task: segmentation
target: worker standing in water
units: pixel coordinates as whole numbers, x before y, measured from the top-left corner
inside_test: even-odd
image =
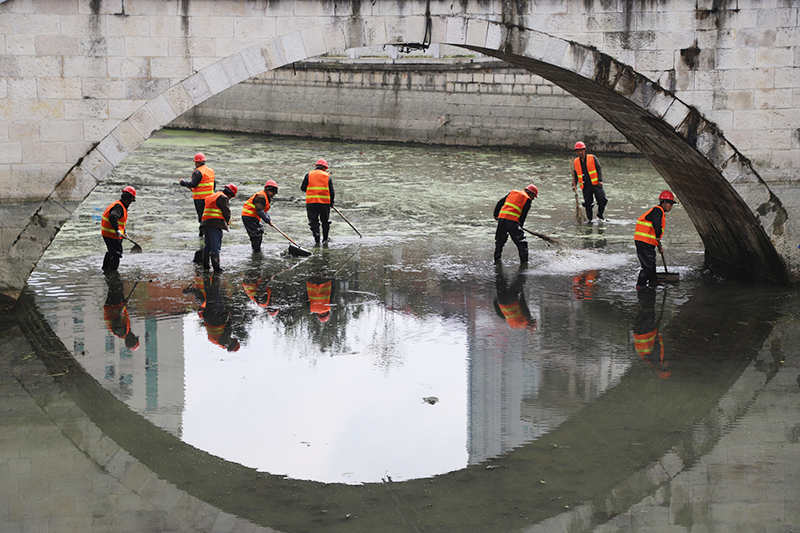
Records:
[[[131,203],[135,201],[136,191],[133,186],[127,186],[122,189],[120,199],[110,204],[103,213],[101,220],[101,234],[107,247],[107,251],[104,257],[102,268],[103,272],[113,271],[117,271],[123,252],[122,240],[125,234],[125,227],[127,223],[128,213],[128,209]]]
[[[586,154],[586,144],[579,140],[575,145],[577,157],[573,160],[572,181],[572,188],[574,192],[578,184],[582,190],[584,199],[584,206],[588,222],[592,222],[593,218],[593,200],[596,200],[598,207],[597,216],[599,220],[604,221],[604,211],[607,204],[607,200],[603,186],[602,170],[598,159],[592,154]]]
[[[538,188],[530,183],[523,191],[517,190],[512,190],[503,198],[497,202],[494,211],[494,217],[498,223],[495,236],[494,264],[499,264],[504,246],[510,236],[517,247],[521,265],[528,263],[528,245],[522,229],[533,199],[538,197]]]
[[[325,159],[318,159],[315,165],[315,169],[305,175],[300,189],[306,193],[306,206],[309,225],[317,247],[320,243],[320,227],[322,231],[322,243],[329,243],[330,210],[334,203],[335,194],[332,180],[328,171],[329,166]]]
[[[666,213],[670,212],[676,201],[674,196],[670,191],[666,190],[659,195],[659,205],[652,208],[639,217],[636,224],[634,237],[637,254],[641,267],[635,287],[640,290],[648,287],[655,288],[658,284],[658,278],[656,272],[656,248],[662,253],[661,239],[663,235],[666,218]]]
[[[228,183],[221,192],[216,192],[206,198],[204,211],[200,221],[203,229],[205,245],[203,251],[203,269],[208,270],[210,261],[215,272],[222,272],[223,270],[220,265],[220,255],[223,231],[227,231],[231,216],[229,204],[229,199],[236,196],[238,189],[234,183]]]
[[[244,203],[241,215],[243,224],[248,234],[253,252],[260,253],[263,234],[262,220],[267,224],[272,226],[271,218],[268,212],[270,208],[270,202],[278,192],[278,184],[273,180],[268,180],[265,184],[263,190],[258,191],[253,195]]]
[[[205,202],[206,198],[215,192],[215,175],[214,170],[207,166],[207,157],[202,153],[198,153],[194,156],[195,168],[190,180],[180,179],[180,185],[191,189],[199,223],[200,223],[199,235],[203,238],[204,232],[202,221],[202,217],[205,207]]]

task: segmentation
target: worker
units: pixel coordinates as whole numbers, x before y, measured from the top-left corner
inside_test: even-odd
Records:
[[[322,243],[329,243],[330,210],[334,203],[335,194],[332,180],[328,171],[329,166],[325,159],[318,159],[315,165],[315,169],[305,175],[300,189],[306,193],[306,207],[309,224],[316,246],[320,246],[320,226],[322,230]]]
[[[270,202],[278,192],[278,184],[273,180],[268,180],[265,184],[263,190],[258,191],[253,195],[244,203],[241,216],[243,224],[248,234],[253,252],[260,253],[263,234],[263,229],[261,223],[262,219],[267,224],[272,226],[271,218],[268,212],[270,208]]]
[[[229,199],[236,196],[238,189],[235,184],[231,183],[224,186],[223,190],[212,194],[206,198],[204,211],[200,221],[204,231],[204,246],[202,259],[203,269],[208,270],[210,261],[215,272],[223,272],[220,263],[220,255],[223,230],[228,231],[228,226],[230,219]]]
[[[125,186],[121,192],[121,198],[108,206],[101,217],[101,234],[105,242],[107,249],[102,266],[104,272],[117,270],[123,253],[122,241],[125,236],[125,227],[127,223],[129,205],[136,200],[136,191],[134,187],[130,186]]]
[[[180,179],[180,185],[191,189],[194,203],[200,225],[199,234],[203,238],[204,232],[202,221],[202,217],[205,207],[205,202],[206,198],[215,192],[215,175],[214,170],[207,166],[207,157],[202,153],[197,153],[194,157],[195,167],[190,180]]]
[[[604,221],[604,211],[607,204],[607,200],[603,186],[602,170],[598,159],[592,154],[586,154],[586,144],[579,140],[575,145],[577,157],[573,160],[572,179],[572,188],[575,192],[578,184],[583,191],[584,203],[587,219],[590,224],[593,220],[593,200],[596,200],[598,207],[597,216],[599,220]]]
[[[530,183],[523,191],[517,190],[512,190],[503,198],[497,202],[494,211],[494,217],[498,223],[495,236],[494,264],[500,264],[502,252],[509,235],[517,247],[521,264],[528,264],[528,245],[522,229],[533,199],[538,197],[538,188]]]
[[[502,269],[502,265],[498,263],[495,276],[496,290],[496,296],[493,302],[496,313],[505,320],[509,327],[516,329],[527,329],[534,332],[537,328],[537,324],[528,307],[524,293],[525,278],[523,269],[518,270],[511,283],[507,281]]]
[[[127,301],[124,296],[123,283],[117,271],[108,271],[105,276],[108,289],[107,297],[103,309],[103,315],[105,324],[108,330],[116,336],[124,341],[126,348],[132,351],[138,350],[140,343],[139,338],[131,331],[131,324],[127,308]]]
[[[656,248],[663,253],[661,239],[663,235],[666,218],[666,213],[670,212],[676,201],[674,196],[670,191],[666,190],[659,195],[659,205],[652,208],[639,217],[636,224],[634,237],[637,254],[641,267],[635,287],[640,290],[649,287],[654,288],[659,284],[656,272]]]

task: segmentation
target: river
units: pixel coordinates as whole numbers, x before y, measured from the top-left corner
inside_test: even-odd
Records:
[[[572,522],[577,530],[629,528],[637,511],[651,518],[668,508],[665,525],[724,527],[727,519],[714,505],[741,509],[741,498],[758,509],[781,509],[767,521],[777,527],[799,524],[797,483],[780,473],[784,496],[775,496],[761,485],[778,483],[766,474],[737,476],[743,466],[711,460],[731,434],[761,418],[751,408],[771,392],[794,404],[781,412],[785,449],[798,450],[797,326],[800,301],[796,289],[723,279],[704,269],[702,242],[679,203],[667,217],[663,260],[680,281],[649,292],[634,289],[638,267],[632,237],[636,218],[655,203],[665,183],[642,158],[600,156],[609,203],[605,222],[576,224],[570,153],[321,141],[251,135],[165,130],[153,136],[92,192],[60,232],[28,280],[22,329],[36,350],[16,353],[27,364],[45,365],[47,373],[15,378],[27,390],[56,385],[93,427],[160,480],[247,522],[284,531],[507,531]],[[200,244],[190,192],[176,183],[189,178],[197,151],[204,152],[220,186],[232,182],[239,187],[231,230],[223,235],[222,274],[204,272],[191,261]],[[494,204],[508,192],[533,182],[540,189],[525,226],[558,243],[529,234],[530,263],[522,269],[510,240],[499,268],[493,264]],[[314,248],[299,183],[320,156],[330,162],[339,215],[332,211],[331,243]],[[99,216],[127,184],[137,188],[126,231],[144,253],[125,253],[117,276],[99,271],[105,249],[99,234]],[[302,258],[288,253],[290,241],[267,226],[261,254],[253,254],[239,216],[242,203],[270,178],[280,186],[269,212],[277,228],[312,254]],[[741,481],[740,491],[720,497],[712,488],[683,498],[678,480],[710,467],[727,488]],[[775,445],[774,433],[746,431],[745,447],[764,451]],[[797,454],[765,460],[779,472],[798,472]],[[124,298],[130,328],[110,320]],[[314,293],[328,295],[324,313],[308,303]],[[14,417],[6,426],[29,427],[35,417]],[[90,457],[96,444],[75,442]],[[8,523],[17,515],[9,502]]]

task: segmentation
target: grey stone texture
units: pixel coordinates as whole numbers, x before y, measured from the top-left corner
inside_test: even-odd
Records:
[[[0,200],[38,202],[40,206],[25,220],[4,221],[0,239],[0,291],[13,297],[72,210],[60,202],[61,213],[50,204],[53,192],[76,166],[85,170],[77,175],[75,202],[152,133],[198,105],[247,79],[286,65],[346,49],[427,42],[462,48],[499,59],[551,82],[581,100],[652,162],[682,201],[700,233],[710,261],[781,282],[800,282],[800,223],[796,209],[800,155],[798,79],[798,5],[751,1],[732,5],[678,0],[654,3],[554,2],[536,0],[512,5],[501,1],[427,2],[362,1],[342,11],[336,3],[315,2],[245,3],[234,0],[166,4],[158,0],[95,2],[84,0],[69,2],[10,0],[0,3],[0,178]],[[453,96],[440,114],[444,139],[478,145],[497,127],[536,131],[544,139],[548,129],[580,130],[578,125],[559,126],[559,117],[528,117],[491,115],[492,106],[477,100],[495,93],[539,98],[539,84],[493,80],[485,95],[486,73],[477,79],[459,74],[445,88]],[[382,129],[426,127],[425,121],[398,114],[407,105],[398,92],[386,91],[384,105],[372,107]],[[471,117],[460,109],[479,105],[485,110],[480,125]],[[341,124],[345,135],[365,123]],[[351,84],[362,84],[364,76],[354,76]],[[292,116],[277,119],[288,124]]]

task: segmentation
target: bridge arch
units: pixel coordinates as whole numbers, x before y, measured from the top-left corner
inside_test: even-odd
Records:
[[[77,162],[57,184],[15,240],[0,273],[0,284],[19,290],[63,224],[97,184],[142,143],[181,114],[226,89],[256,75],[298,61],[346,49],[387,44],[413,46],[435,43],[457,46],[507,61],[553,82],[588,105],[621,132],[650,161],[681,200],[704,243],[707,257],[713,263],[747,269],[751,273],[783,283],[797,280],[800,273],[785,263],[794,240],[786,209],[749,162],[701,113],[631,68],[596,49],[518,25],[467,14],[417,15],[382,17],[359,15],[353,2],[354,13],[322,17],[319,25],[246,47],[200,69],[155,96],[119,124]]]

